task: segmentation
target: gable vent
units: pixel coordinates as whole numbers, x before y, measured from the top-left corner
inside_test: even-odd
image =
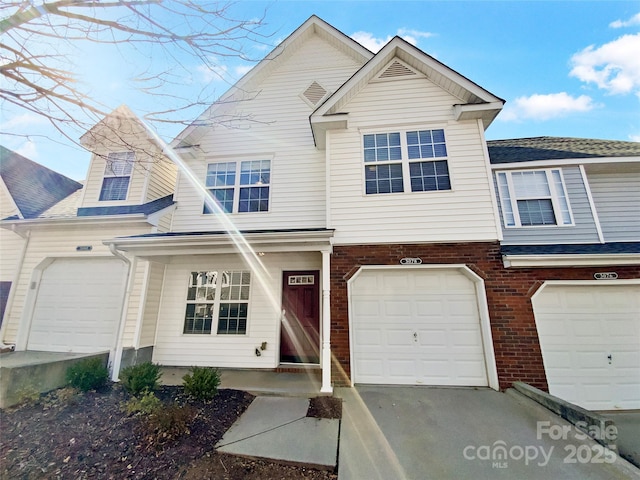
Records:
[[[321,85],[314,81],[303,93],[304,98],[308,100],[314,106],[318,104],[324,97],[327,93],[327,90],[322,87]]]
[[[412,70],[401,63],[395,60],[378,78],[388,78],[397,77],[412,76],[417,74]]]

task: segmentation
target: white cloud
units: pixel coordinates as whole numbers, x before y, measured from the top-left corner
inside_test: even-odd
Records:
[[[627,20],[616,20],[608,25],[612,28],[619,28],[628,27],[636,25],[640,25],[640,13],[637,13],[629,19]]]
[[[14,151],[20,155],[26,158],[34,161],[38,159],[38,153],[36,145],[33,141],[28,140],[16,149]]]
[[[212,58],[208,60],[208,64],[202,64],[197,67],[197,71],[200,75],[201,81],[205,83],[209,83],[222,80],[226,80],[228,72],[228,67],[219,63],[217,59]]]
[[[538,120],[546,120],[566,116],[573,113],[590,111],[596,106],[589,96],[583,95],[577,97],[573,97],[565,92],[549,94],[536,94],[526,97],[520,97],[516,98],[512,105],[507,104],[500,118],[505,121],[514,121],[527,119]]]
[[[587,83],[594,83],[600,88],[611,94],[617,94],[640,93],[640,34],[626,35],[596,48],[592,45],[573,55],[571,59],[572,68],[570,75],[576,77],[580,80]]]
[[[640,142],[640,134],[630,134],[629,136],[629,140],[632,141],[636,142]]]
[[[351,35],[351,38],[373,52],[376,53],[387,43],[394,37],[390,35],[385,38],[378,38],[369,32],[360,31]],[[396,34],[412,45],[417,45],[419,38],[428,38],[433,36],[436,34],[429,32],[424,32],[403,28],[399,28]]]
[[[25,112],[5,119],[0,125],[0,130],[10,132],[22,129],[23,131],[25,127],[31,128],[36,125],[48,124],[48,120],[44,116],[29,112]]]

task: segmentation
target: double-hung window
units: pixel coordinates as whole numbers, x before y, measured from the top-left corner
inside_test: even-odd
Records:
[[[562,226],[572,225],[573,221],[561,171],[557,169],[547,169],[543,170],[509,171],[496,173],[504,223],[506,227],[541,226],[555,225]]]
[[[99,201],[111,201],[126,200],[131,177],[133,164],[135,159],[135,154],[131,151],[125,152],[113,152],[108,154],[106,161],[106,165],[100,194]]]
[[[365,191],[367,195],[375,194],[451,190],[451,185],[447,160],[447,151],[444,130],[439,128],[432,130],[416,130],[399,132],[368,134],[363,135],[363,143],[365,174]]]
[[[247,161],[210,163],[207,168],[207,172],[205,184],[211,196],[205,201],[203,213],[208,214],[217,212],[216,206],[225,213],[264,212],[269,211],[269,203],[271,168],[271,160],[251,160]]]
[[[250,290],[250,272],[230,270],[215,271],[206,271],[190,272],[183,334],[211,334],[215,324],[217,334],[246,334],[247,326],[249,296]]]

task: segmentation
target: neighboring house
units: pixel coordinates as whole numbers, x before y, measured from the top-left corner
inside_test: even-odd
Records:
[[[640,143],[569,138],[538,137],[488,142],[503,234],[501,252],[510,288],[517,289],[531,302],[520,314],[520,321],[537,329],[545,371],[550,393],[590,409],[640,408]]]
[[[32,161],[0,145],[0,219],[12,218],[17,219],[33,219],[51,207],[81,188],[81,184]],[[0,229],[0,244],[2,248],[0,256],[0,327],[2,326],[5,310],[11,294],[11,288],[20,269],[24,249],[28,241],[27,237],[16,231]]]
[[[622,298],[633,310],[633,289],[638,283],[637,208],[611,205],[611,181],[630,185],[626,201],[638,194],[637,143],[623,157],[586,160],[580,150],[539,145],[541,151],[560,150],[560,158],[535,157],[532,145],[522,150],[521,140],[486,143],[484,132],[501,110],[504,101],[396,36],[375,54],[313,15],[174,140],[170,154],[179,171],[172,200],[172,190],[168,168],[129,169],[130,155],[120,145],[140,142],[160,148],[136,119],[126,136],[121,125],[97,125],[83,140],[95,155],[75,217],[4,221],[4,228],[32,229],[17,296],[2,338],[20,348],[105,348],[113,352],[112,373],[117,378],[122,349],[128,362],[147,357],[162,365],[321,371],[323,391],[351,383],[507,387],[518,380],[563,394],[554,374],[554,352],[548,348],[544,308],[562,316],[566,312],[548,301],[552,294],[573,286],[594,288],[602,298]],[[89,333],[104,323],[93,315],[109,305],[117,305],[100,346],[89,336],[69,334],[85,324]],[[542,174],[517,171],[541,168],[548,187],[561,195],[536,197],[539,191],[521,193],[517,177],[535,182]],[[73,320],[45,337],[45,314],[65,304]],[[604,295],[593,274],[614,271],[619,280],[609,280]],[[632,315],[621,322],[605,320],[611,328],[638,329]],[[633,392],[611,406],[633,408],[640,399]],[[547,223],[551,201],[555,225],[538,226],[533,206]],[[552,257],[548,248],[585,248]],[[565,331],[560,340],[569,346],[573,332]],[[499,196],[494,179],[507,181]],[[589,255],[598,245],[606,256]]]
[[[66,179],[77,191],[55,205],[44,205],[26,216],[18,215],[4,219],[1,224],[5,236],[8,229],[27,240],[15,261],[20,266],[12,291],[13,301],[6,312],[1,334],[3,343],[15,344],[17,350],[32,350],[81,353],[111,351],[111,364],[118,365],[122,357],[119,351],[126,350],[125,361],[130,361],[131,352],[144,354],[144,347],[152,345],[154,332],[138,328],[144,316],[154,314],[143,307],[142,302],[156,294],[149,286],[148,278],[153,274],[155,266],[143,260],[126,258],[104,245],[102,240],[117,235],[133,235],[167,230],[174,207],[172,196],[175,185],[176,167],[162,153],[161,147],[147,134],[144,126],[125,106],[121,106],[84,135],[81,140],[93,153],[85,186]],[[30,186],[28,196],[33,199],[48,195],[36,186]],[[31,162],[22,157],[15,160],[22,170]],[[37,172],[27,177],[32,182],[41,175]],[[6,256],[4,241],[1,255]],[[26,181],[21,172],[18,177]]]

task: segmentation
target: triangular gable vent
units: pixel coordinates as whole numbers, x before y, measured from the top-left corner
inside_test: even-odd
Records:
[[[315,81],[303,92],[302,96],[313,106],[315,106],[327,95],[328,91],[318,83]]]
[[[417,75],[415,71],[406,66],[402,63],[396,60],[395,59],[378,78],[383,79],[401,77],[413,76]]]

